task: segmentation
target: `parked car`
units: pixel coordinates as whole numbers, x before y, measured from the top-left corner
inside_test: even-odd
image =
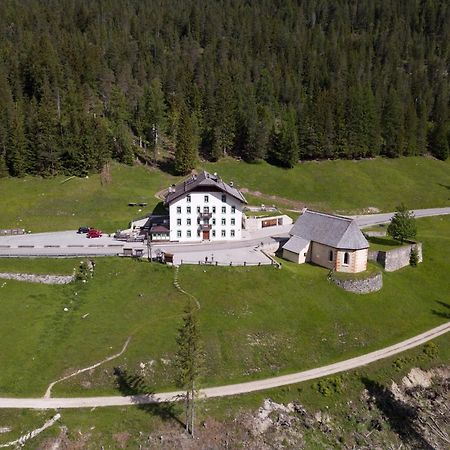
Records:
[[[87,237],[90,238],[97,238],[102,237],[102,232],[103,231],[92,228],[90,228],[87,234]]]
[[[91,228],[90,227],[83,226],[79,227],[79,228],[77,232],[79,234],[84,234],[88,233]]]

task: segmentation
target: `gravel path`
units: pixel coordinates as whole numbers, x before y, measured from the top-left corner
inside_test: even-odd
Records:
[[[360,356],[325,366],[292,374],[248,382],[202,389],[199,394],[205,398],[221,397],[241,394],[269,389],[318,378],[364,366],[368,364],[397,354],[418,346],[450,331],[450,322],[441,325],[409,339],[385,348]],[[147,396],[112,396],[76,398],[0,398],[0,408],[35,409],[74,408],[117,406],[157,403],[175,401],[179,401],[183,393],[180,391],[176,392],[159,393]]]

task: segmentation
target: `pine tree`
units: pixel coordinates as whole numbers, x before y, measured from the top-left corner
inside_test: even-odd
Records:
[[[178,126],[175,159],[175,170],[177,174],[184,175],[188,174],[195,166],[197,158],[195,146],[192,122],[191,118],[186,106],[183,106],[181,110]]]
[[[291,107],[285,110],[282,115],[282,119],[275,124],[271,134],[271,137],[269,153],[269,161],[275,164],[283,167],[292,168],[297,164],[299,157],[299,147],[296,123],[296,118],[294,109]]]
[[[16,103],[11,122],[8,149],[6,156],[6,161],[9,171],[12,176],[24,176],[26,172],[27,164],[26,158],[27,154],[27,141],[25,136],[23,115],[20,103]]]
[[[403,110],[398,93],[393,89],[389,92],[383,114],[383,154],[389,157],[397,157],[403,153],[404,143],[404,123]]]
[[[446,160],[449,155],[449,136],[445,122],[441,121],[436,124],[434,128],[430,134],[429,147],[432,154],[437,158],[442,160]]]
[[[185,391],[185,400],[186,430],[194,438],[195,412],[195,404],[196,392],[198,388],[198,382],[202,371],[203,355],[200,340],[198,325],[196,315],[191,302],[189,302],[184,310],[183,323],[178,332],[177,343],[178,349],[176,355],[175,362],[177,370],[177,376],[176,380],[177,386]]]

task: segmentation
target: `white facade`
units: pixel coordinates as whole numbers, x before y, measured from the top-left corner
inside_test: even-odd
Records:
[[[224,241],[237,240],[241,239],[242,227],[242,202],[229,194],[217,191],[191,191],[184,194],[170,203],[169,207],[170,225],[170,241],[189,242],[197,242],[205,240],[216,241]]]

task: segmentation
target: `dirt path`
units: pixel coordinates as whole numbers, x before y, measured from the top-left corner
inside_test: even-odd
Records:
[[[379,360],[384,359],[418,346],[450,331],[450,321],[439,326],[406,340],[388,347],[363,355],[329,365],[288,375],[269,378],[261,380],[202,389],[199,393],[203,398],[209,398],[229,396],[270,389],[326,376],[360,367]],[[135,405],[179,401],[184,393],[177,391],[150,395],[72,398],[0,398],[0,408],[33,409],[76,408]]]
[[[69,375],[68,375],[53,382],[49,385],[43,398],[50,398],[52,389],[56,384],[71,378],[85,372],[96,368],[105,363],[115,359],[121,356],[126,350],[128,345],[131,340],[131,336],[127,338],[127,339],[123,347],[120,352],[108,357],[97,363],[88,367],[78,370]]]
[[[39,428],[25,434],[16,440],[4,444],[0,444],[0,448],[5,448],[12,447],[19,448],[23,447],[28,440],[32,439],[46,429],[50,427],[60,419],[61,416],[58,412],[57,414],[46,422],[45,422],[43,426]]]

